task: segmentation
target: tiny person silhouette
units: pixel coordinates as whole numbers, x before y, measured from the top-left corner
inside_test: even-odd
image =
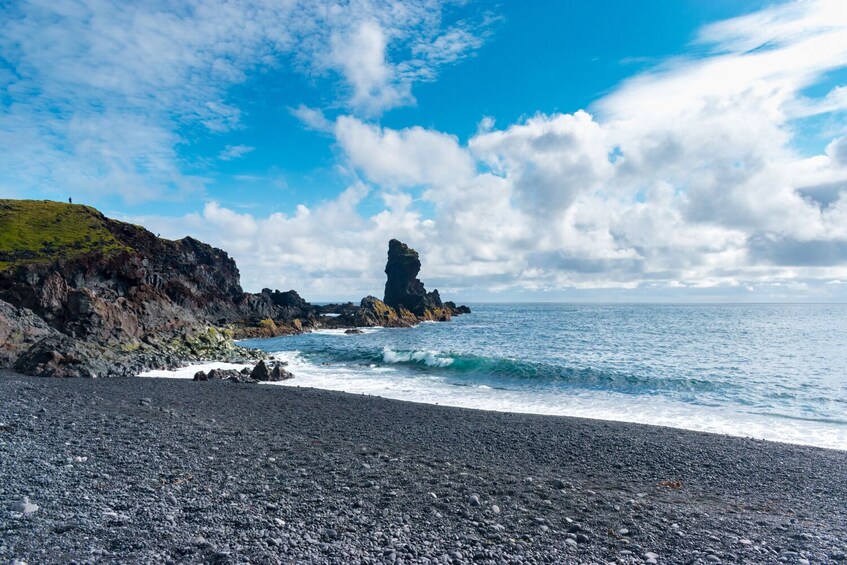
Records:
[[[72,204],[72,199],[70,196],[68,200],[69,204]]]

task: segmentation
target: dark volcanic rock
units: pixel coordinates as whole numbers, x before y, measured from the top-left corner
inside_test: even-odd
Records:
[[[294,291],[283,292],[266,290],[257,294],[244,293],[240,285],[238,267],[226,252],[189,237],[175,241],[161,239],[142,227],[111,220],[92,208],[54,203],[0,200],[0,209],[7,219],[26,214],[55,214],[46,233],[33,229],[32,237],[63,236],[67,252],[55,253],[47,246],[39,250],[19,251],[20,239],[12,238],[0,252],[0,301],[8,305],[0,308],[0,367],[12,367],[32,375],[80,376],[129,374],[153,367],[206,359],[256,358],[256,354],[234,347],[232,337],[238,334],[261,336],[296,333],[314,325],[314,310]],[[92,237],[109,244],[90,245]],[[38,346],[39,339],[51,340]]]
[[[250,378],[259,381],[271,381],[271,372],[270,370],[264,361],[260,361],[254,368],[250,374]]]
[[[372,327],[376,326],[389,327],[410,327],[418,322],[418,318],[412,313],[404,308],[396,310],[374,296],[368,296],[363,298],[358,309],[350,313],[345,313],[340,316],[341,323],[358,327]]]
[[[270,380],[274,382],[291,379],[295,376],[280,365],[276,364],[271,371]]]
[[[397,311],[404,318],[403,309],[409,312],[420,320],[449,321],[453,315],[470,313],[470,309],[466,306],[457,307],[453,302],[442,303],[438,290],[427,292],[422,282],[417,278],[421,265],[418,253],[413,249],[393,238],[389,243],[388,258],[385,270],[387,276],[384,303]]]
[[[428,311],[443,310],[443,305],[437,290],[428,293],[423,284],[417,277],[421,267],[418,252],[396,239],[389,241],[388,258],[385,270],[387,277],[385,289],[384,303],[398,311],[404,308],[419,317],[426,317]]]
[[[294,378],[294,375],[287,371],[280,363],[276,363],[273,367],[269,367],[264,361],[260,361],[254,368],[250,374],[251,379],[262,382],[276,382],[289,379]]]
[[[17,308],[4,301],[0,300],[0,367],[11,367],[20,355],[29,349],[35,343],[48,336],[58,333],[30,310],[23,308]]]
[[[464,305],[458,306],[452,301],[446,301],[443,305],[451,311],[453,315],[470,314],[472,310],[468,306]]]

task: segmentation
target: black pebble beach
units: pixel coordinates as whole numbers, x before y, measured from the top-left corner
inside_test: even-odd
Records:
[[[165,379],[39,379],[0,371],[0,561],[10,563],[526,563],[847,563],[847,452],[647,426],[570,418],[498,413],[433,406],[303,388]]]

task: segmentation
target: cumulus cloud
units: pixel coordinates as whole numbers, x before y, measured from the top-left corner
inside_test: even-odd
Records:
[[[335,135],[338,143],[348,158],[351,165],[362,172],[372,182],[393,187],[438,184],[447,184],[471,176],[474,171],[474,163],[466,150],[460,147],[458,139],[454,136],[418,127],[414,127],[397,131],[365,123],[353,117],[341,116],[335,123]]]
[[[427,284],[456,292],[551,291],[566,288],[802,288],[808,281],[847,280],[847,144],[839,131],[820,154],[805,157],[797,151],[797,119],[833,115],[847,107],[842,85],[815,99],[807,89],[847,64],[847,17],[839,0],[813,0],[783,4],[703,28],[695,41],[696,57],[677,57],[629,79],[586,110],[532,117],[496,128],[494,118],[477,116],[478,132],[465,142],[450,133],[417,126],[393,129],[373,122],[384,109],[414,102],[412,85],[435,77],[439,66],[460,60],[482,44],[483,36],[463,23],[445,27],[440,2],[359,2],[336,4],[271,3],[213,9],[204,5],[176,14],[141,4],[108,21],[137,31],[128,34],[94,24],[83,3],[38,9],[82,26],[105,69],[89,68],[87,51],[55,69],[49,51],[70,40],[46,24],[40,38],[30,29],[12,29],[4,49],[14,50],[22,78],[0,76],[12,92],[45,87],[47,94],[33,94],[28,106],[6,107],[0,143],[13,149],[2,162],[6,176],[48,179],[57,174],[82,185],[106,188],[114,178],[149,198],[157,191],[201,191],[202,180],[183,175],[173,148],[179,143],[173,124],[200,124],[212,131],[240,127],[240,111],[226,99],[226,89],[258,65],[272,66],[284,52],[307,74],[340,76],[343,114],[330,119],[321,110],[302,105],[291,111],[307,127],[333,136],[349,187],[334,199],[287,214],[253,215],[208,202],[202,212],[179,218],[133,218],[174,238],[189,233],[226,248],[238,259],[246,287],[301,288],[309,298],[337,297],[340,287],[352,297],[380,292],[386,241],[397,236],[421,251]],[[186,49],[168,43],[181,26],[205,18]],[[71,91],[74,108],[54,122],[46,104]],[[22,142],[52,167],[42,171],[13,151]],[[109,74],[111,57],[137,57],[127,73]],[[146,52],[163,53],[153,62],[165,72],[151,72]],[[239,29],[239,14],[247,9],[251,25]],[[155,118],[134,111],[143,105]],[[92,165],[80,170],[77,157]]]
[[[807,288],[807,281],[847,278],[847,143],[835,137],[822,154],[806,157],[796,151],[794,120],[833,109],[833,92],[816,100],[804,96],[805,89],[847,62],[847,22],[837,2],[819,0],[778,6],[704,28],[697,41],[709,51],[698,58],[672,60],[627,81],[587,111],[535,116],[497,130],[491,118],[482,118],[476,134],[465,143],[444,132],[418,127],[391,130],[351,115],[320,123],[334,135],[346,167],[358,182],[337,200],[291,217],[244,218],[245,225],[259,222],[261,237],[244,236],[243,257],[283,265],[289,281],[319,294],[339,278],[361,293],[379,291],[385,242],[390,237],[404,237],[423,253],[427,281],[458,291],[555,290],[565,288]],[[367,25],[358,31],[370,45],[368,73],[350,80],[368,90],[388,72],[384,48],[386,37]],[[384,210],[364,216],[357,206],[365,191],[375,189],[383,196]],[[286,241],[284,248],[267,249],[268,232]],[[196,224],[214,225],[215,208],[208,208]]]

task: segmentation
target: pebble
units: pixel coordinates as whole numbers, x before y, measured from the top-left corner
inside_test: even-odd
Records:
[[[27,516],[31,515],[39,510],[39,506],[31,502],[28,496],[24,496],[18,501],[14,503],[10,507],[12,511],[21,513]]]
[[[608,437],[616,447],[644,440],[649,448],[667,430],[646,434],[618,423],[609,426],[635,434],[625,437],[598,431],[575,447],[568,427],[547,422],[565,448],[537,451],[539,459],[503,460],[497,442],[511,443],[513,439],[483,431],[479,443],[453,431],[483,418],[510,425],[509,416],[467,412],[463,418],[437,423],[441,428],[395,426],[404,417],[381,407],[395,404],[368,396],[356,401],[366,403],[360,417],[345,395],[292,388],[263,387],[260,394],[223,385],[194,390],[197,397],[178,393],[185,382],[161,381],[166,396],[150,390],[148,380],[96,383],[110,397],[93,408],[62,404],[65,390],[89,386],[87,382],[20,380],[39,389],[36,395],[51,406],[49,416],[34,422],[26,417],[34,411],[18,405],[0,377],[0,422],[21,422],[0,432],[0,460],[12,473],[0,480],[0,563],[9,563],[13,556],[50,564],[51,548],[61,546],[72,562],[229,563],[509,563],[524,564],[579,563],[739,563],[834,563],[844,550],[842,515],[832,511],[838,501],[801,499],[780,476],[785,472],[803,487],[822,485],[837,499],[844,492],[838,482],[815,476],[794,476],[794,467],[779,467],[774,479],[794,497],[790,504],[773,497],[774,516],[760,516],[742,507],[727,515],[690,499],[681,509],[660,488],[655,496],[635,498],[645,476],[607,476],[590,462],[577,490],[556,479],[584,469],[568,462],[573,448],[592,451]],[[746,476],[746,470],[770,459],[756,459],[769,448],[792,457],[792,448],[766,445],[727,476],[718,466],[706,471],[717,479],[706,483],[715,497],[732,497],[739,487],[722,481],[736,478],[757,505],[759,488],[769,496],[775,488]],[[3,522],[3,512],[26,492],[42,506],[33,519]],[[685,446],[660,455],[658,466],[689,465],[693,476],[703,472],[692,462],[683,459]],[[316,398],[324,398],[346,418],[338,422],[310,412]],[[733,454],[735,438],[697,442],[708,453]],[[529,427],[508,428],[535,450],[548,438]],[[803,455],[832,474],[832,462],[807,450]],[[157,412],[136,409],[140,398],[150,396]],[[176,421],[158,413],[158,406],[174,408],[179,416]],[[796,526],[782,513],[792,503],[797,513]],[[440,461],[448,449],[457,456],[452,467]],[[356,461],[361,445],[378,441]],[[597,496],[587,497],[587,485],[597,489]],[[707,543],[717,552],[707,561]],[[673,534],[680,529],[691,533],[684,538]],[[721,543],[708,540],[710,534],[720,535]],[[71,457],[72,472],[61,469]],[[806,529],[813,536],[793,538]],[[179,419],[196,412],[197,420]],[[624,504],[629,496],[638,504]]]

